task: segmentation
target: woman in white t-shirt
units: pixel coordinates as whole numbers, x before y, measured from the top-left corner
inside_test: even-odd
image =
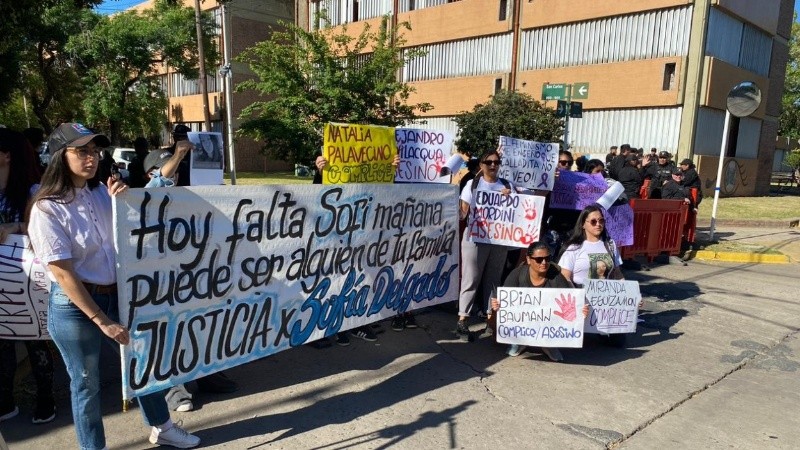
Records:
[[[467,319],[472,311],[479,286],[483,297],[483,303],[489,316],[491,312],[489,300],[491,294],[500,283],[508,249],[504,246],[485,243],[477,243],[472,240],[470,235],[478,232],[479,223],[465,229],[461,244],[462,278],[459,300],[459,317],[455,332],[458,337],[465,340],[469,339],[470,334],[467,325]],[[496,191],[506,195],[512,192],[513,186],[507,181],[497,176],[501,160],[498,151],[492,150],[483,154],[480,159],[480,167],[482,172],[464,186],[460,194],[461,217],[464,218],[473,213],[475,208],[473,196],[476,191]]]
[[[620,267],[622,262],[615,244],[609,236],[605,227],[605,221],[601,208],[597,205],[589,205],[581,212],[571,235],[565,243],[563,252],[558,263],[564,277],[571,281],[576,287],[581,287],[590,279],[624,279]],[[611,334],[606,336],[610,344],[617,347],[624,347],[627,334]]]
[[[564,250],[558,263],[562,269],[562,274],[569,280],[579,287],[585,284],[587,279],[621,279],[622,275],[619,268],[621,260],[614,241],[608,236],[601,208],[595,204],[583,209],[579,216],[573,232],[564,245]]]

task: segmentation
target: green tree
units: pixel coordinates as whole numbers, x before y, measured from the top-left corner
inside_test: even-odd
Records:
[[[409,29],[406,23],[392,29],[385,16],[378,30],[366,27],[358,37],[349,37],[345,26],[336,31],[330,28],[308,32],[294,25],[282,23],[284,30],[272,34],[269,40],[258,43],[241,54],[239,60],[248,63],[257,78],[240,84],[236,90],[255,90],[268,99],[255,102],[243,110],[240,132],[264,143],[264,153],[275,158],[306,163],[312,159],[322,145],[324,123],[339,122],[394,126],[403,125],[417,118],[417,113],[433,109],[429,103],[409,104],[409,98],[414,88],[397,80],[397,74],[408,61],[419,56],[418,50],[400,50],[405,42],[400,32],[401,28]]]
[[[82,86],[64,48],[70,34],[76,32],[85,14],[91,14],[89,8],[99,3],[99,0],[19,0],[0,4],[0,17],[4,18],[3,31],[0,35],[0,92],[0,101],[6,101],[12,97],[20,99],[24,96],[40,127],[50,133],[54,121],[71,119],[79,111]],[[25,116],[22,109],[12,112],[12,108],[21,108],[22,101],[6,104],[5,113]]]
[[[70,38],[66,48],[80,72],[85,92],[83,104],[85,122],[108,131],[111,142],[119,143],[121,138],[155,134],[166,120],[167,99],[156,76],[160,67],[169,67],[189,78],[198,78],[194,13],[192,9],[175,6],[168,1],[160,0],[155,3],[153,8],[144,12],[128,11],[110,17],[93,14],[85,16],[77,33]],[[219,56],[211,38],[215,33],[215,24],[209,14],[203,14],[204,35],[207,39],[205,55],[208,67],[216,67]]]
[[[455,144],[460,151],[471,154],[478,155],[486,151],[497,148],[500,136],[505,136],[542,142],[561,142],[561,136],[563,132],[563,120],[555,115],[555,111],[546,107],[527,94],[514,91],[500,91],[492,97],[488,103],[476,105],[471,112],[464,112],[455,117],[455,121],[461,130],[460,135]]]
[[[789,59],[787,64],[786,71],[784,91],[782,99],[782,110],[779,122],[779,135],[796,139],[800,139],[800,23],[797,22],[797,15],[795,12],[789,44]]]

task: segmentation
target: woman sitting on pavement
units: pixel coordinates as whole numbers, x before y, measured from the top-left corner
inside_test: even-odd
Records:
[[[515,269],[506,277],[502,287],[537,288],[573,288],[572,283],[565,278],[561,272],[561,268],[551,261],[551,253],[548,244],[542,241],[538,241],[529,245],[526,256],[526,262]],[[563,356],[557,348],[549,348],[541,347],[542,352],[553,361],[563,361]],[[525,345],[512,344],[506,353],[510,356],[517,356],[525,350]],[[497,298],[491,298],[492,311],[496,311],[500,308]],[[584,317],[588,312],[588,306],[584,306]]]

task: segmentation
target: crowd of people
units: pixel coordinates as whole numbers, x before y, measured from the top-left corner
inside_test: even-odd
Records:
[[[100,408],[100,347],[104,337],[118,345],[130,344],[130,333],[119,321],[116,286],[116,255],[114,249],[111,197],[125,192],[128,187],[147,188],[191,185],[187,157],[194,148],[187,138],[189,128],[180,124],[173,129],[171,147],[150,151],[148,141],[142,137],[133,142],[137,154],[128,166],[127,185],[113,169],[104,169],[103,148],[110,146],[109,139],[73,122],[60,125],[47,139],[49,164],[43,172],[36,154],[43,132],[25,134],[0,128],[0,243],[10,234],[28,234],[36,257],[47,266],[51,285],[47,330],[64,362],[70,379],[71,405],[79,447],[87,449],[107,449]],[[521,253],[500,245],[474,242],[465,232],[461,240],[461,280],[455,336],[471,341],[469,319],[477,314],[486,318],[485,333],[492,334],[498,304],[494,295],[498,286],[550,288],[580,287],[592,278],[623,279],[619,250],[606,231],[602,208],[592,205],[580,211],[560,211],[546,208],[541,236],[562,232],[564,239],[534,242]],[[696,202],[688,189],[699,186],[699,178],[690,159],[683,160],[677,169],[668,152],[653,152],[646,156],[627,145],[612,149],[605,161],[578,157],[565,150],[559,152],[557,174],[574,166],[581,171],[621,182],[628,199],[637,198],[649,179],[648,197]],[[137,398],[153,444],[187,448],[199,445],[199,439],[171,421],[170,411],[191,412],[193,396],[199,392],[234,392],[239,386],[222,372],[165,391]],[[464,154],[464,168],[452,181],[460,185],[460,217],[464,222],[474,211],[473,195],[477,189],[505,194],[525,191],[497,175],[502,159],[498,150],[489,150],[476,159]],[[25,341],[37,387],[32,423],[46,423],[57,417],[53,393],[53,348],[49,340]],[[20,413],[12,395],[16,361],[14,341],[0,339],[0,422]],[[339,345],[349,345],[349,336],[369,341],[378,340],[372,326],[362,326],[331,338]],[[414,314],[404,313],[391,319],[391,328],[396,331],[418,328]],[[564,360],[557,348],[542,348],[542,352],[553,361]],[[506,352],[514,357],[525,351],[525,346],[511,345]],[[609,336],[612,345],[624,345],[624,334]],[[318,176],[328,163],[320,156],[315,162]]]

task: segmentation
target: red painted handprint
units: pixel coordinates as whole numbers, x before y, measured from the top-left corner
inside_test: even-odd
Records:
[[[526,234],[522,235],[521,243],[526,244],[524,245],[529,245],[538,239],[538,228],[532,225],[529,225]]]
[[[570,294],[565,295],[561,293],[560,298],[556,298],[556,302],[559,307],[562,311],[554,311],[554,314],[569,322],[575,321],[576,317],[576,305],[575,298]]]
[[[537,215],[537,211],[535,207],[535,203],[533,201],[527,200],[524,202],[525,214],[525,218],[528,220],[533,220],[535,219]]]

